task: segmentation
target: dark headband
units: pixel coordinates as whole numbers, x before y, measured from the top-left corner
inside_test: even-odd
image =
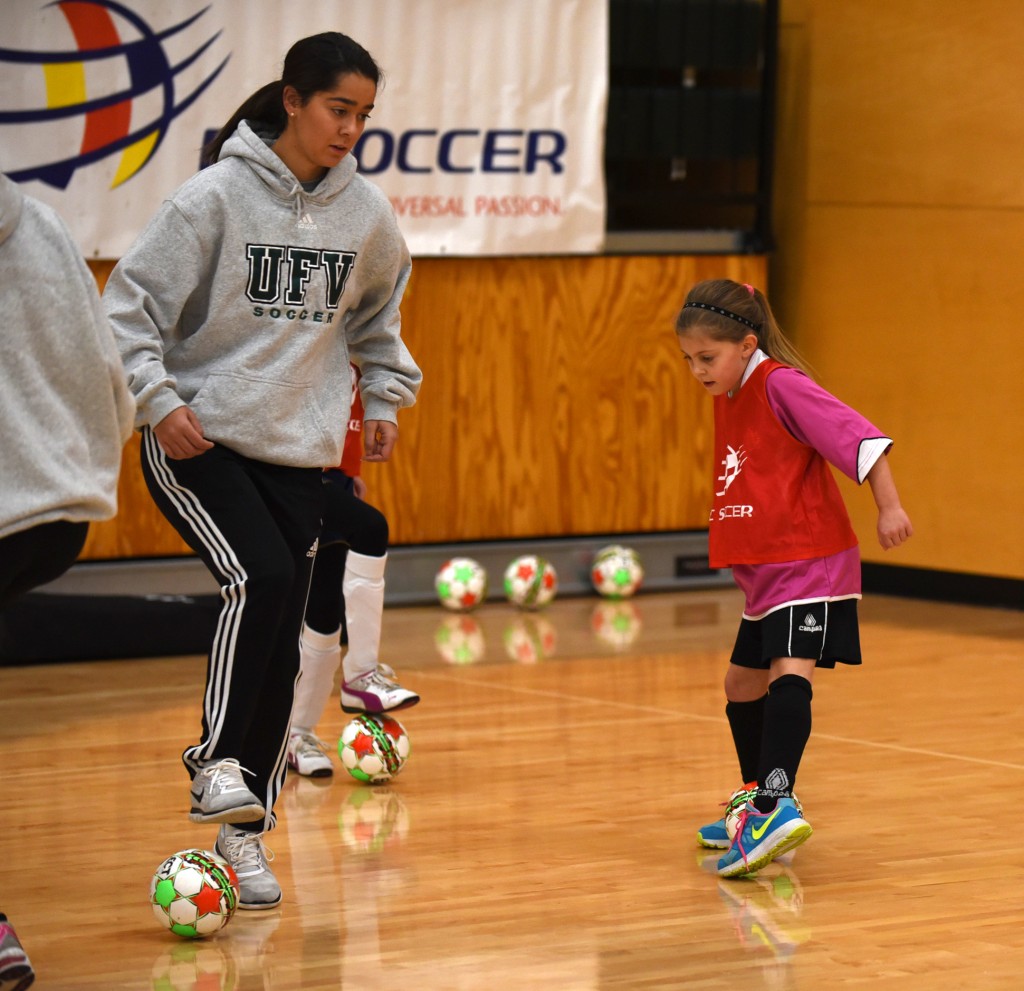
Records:
[[[705,303],[701,302],[686,302],[683,308],[698,308],[712,312],[731,319],[749,327],[756,332],[761,331],[761,325],[755,323],[748,319],[729,310]]]

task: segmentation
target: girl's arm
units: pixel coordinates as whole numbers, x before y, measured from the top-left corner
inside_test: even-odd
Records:
[[[877,534],[881,547],[887,550],[898,546],[906,541],[914,533],[910,519],[902,507],[887,456],[883,456],[877,459],[866,477],[879,512],[877,526]]]

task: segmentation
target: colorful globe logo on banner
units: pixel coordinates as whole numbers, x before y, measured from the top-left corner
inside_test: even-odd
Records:
[[[26,147],[17,140],[19,127],[52,129],[51,140],[30,142],[36,157],[54,156],[42,161],[14,161],[5,153],[4,169],[14,181],[37,180],[63,191],[77,170],[113,155],[121,156],[110,188],[117,187],[138,173],[150,161],[168,133],[172,122],[192,105],[221,73],[231,55],[219,59],[212,51],[220,33],[202,25],[210,6],[198,6],[195,13],[174,25],[155,30],[137,12],[113,0],[62,0],[33,7],[41,22],[58,10],[71,34],[59,39],[73,41],[76,47],[31,50],[6,46],[9,35],[0,44],[0,92],[19,95],[19,106],[6,94],[0,107],[0,122],[6,147]],[[73,142],[67,141],[69,124],[75,128]]]

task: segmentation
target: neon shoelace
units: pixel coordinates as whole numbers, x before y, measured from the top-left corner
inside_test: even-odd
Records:
[[[734,846],[738,846],[745,866],[748,862],[746,852],[743,845],[742,840],[748,818],[752,815],[758,815],[757,811],[751,811],[750,807],[745,807],[739,815],[738,819],[736,832],[730,845],[730,853]]]

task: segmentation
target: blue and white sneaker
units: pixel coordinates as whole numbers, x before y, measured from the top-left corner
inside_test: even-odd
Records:
[[[703,827],[697,831],[697,841],[699,845],[706,848],[727,850],[731,844],[731,839],[727,831],[725,817],[738,807],[752,801],[756,795],[756,782],[751,782],[733,792],[727,801],[721,804],[726,808],[723,817],[715,822]]]
[[[724,877],[737,877],[755,873],[779,856],[803,843],[812,833],[812,827],[802,816],[802,810],[793,798],[783,798],[778,800],[774,809],[767,813],[760,813],[752,802],[748,802],[740,815],[737,833],[728,851],[718,862],[718,875]]]

